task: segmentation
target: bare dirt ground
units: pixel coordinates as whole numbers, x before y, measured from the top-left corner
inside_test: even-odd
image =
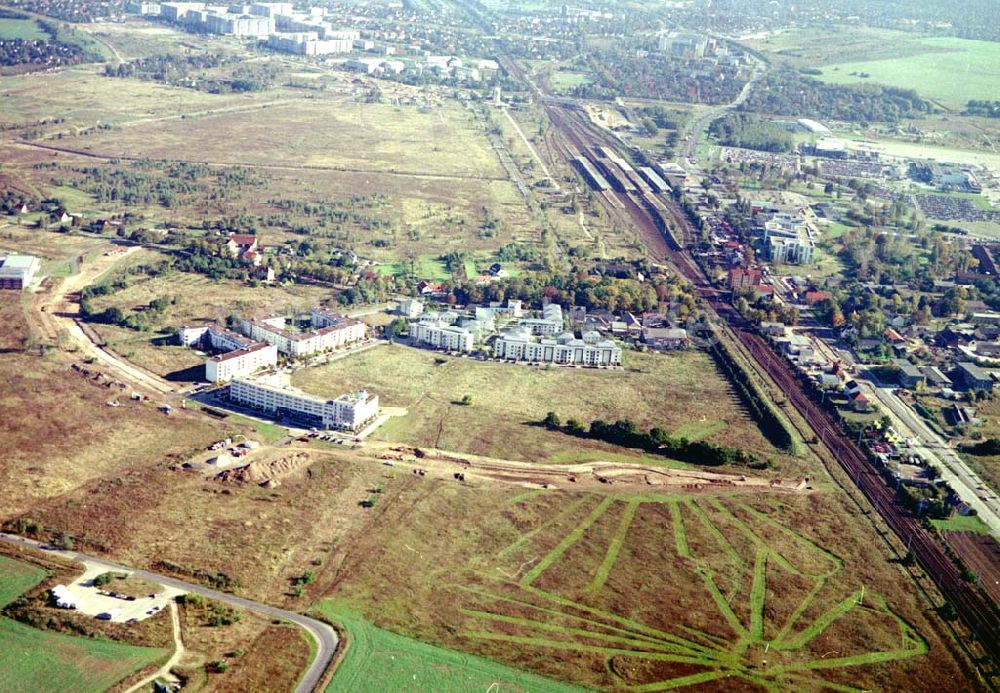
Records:
[[[578,490],[592,490],[614,487],[615,493],[646,492],[657,487],[694,492],[701,491],[766,490],[790,493],[800,493],[812,490],[804,478],[768,478],[695,469],[686,470],[619,462],[599,461],[576,464],[537,464],[444,451],[431,448],[419,448],[382,441],[370,441],[365,445],[366,453],[386,464],[446,479],[460,473],[464,481],[491,481],[522,485],[529,488],[562,488]]]

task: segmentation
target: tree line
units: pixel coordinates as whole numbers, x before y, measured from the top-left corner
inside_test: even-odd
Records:
[[[569,418],[564,426],[556,412],[549,412],[540,424],[550,430],[559,431],[571,435],[598,440],[622,447],[638,449],[696,465],[705,466],[743,465],[755,468],[767,468],[770,463],[759,459],[754,453],[738,448],[721,445],[706,441],[693,441],[672,436],[666,430],[656,427],[642,432],[630,419],[621,419],[611,423],[597,418],[586,428],[577,419]]]

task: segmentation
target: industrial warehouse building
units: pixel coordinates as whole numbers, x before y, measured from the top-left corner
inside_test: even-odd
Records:
[[[4,258],[0,258],[0,289],[22,290],[28,286],[41,268],[41,263],[37,257],[26,255],[10,255]]]
[[[267,382],[237,378],[229,385],[229,398],[234,402],[275,415],[282,415],[328,429],[358,431],[377,417],[379,408],[379,397],[364,390],[330,400],[313,396],[291,387]]]

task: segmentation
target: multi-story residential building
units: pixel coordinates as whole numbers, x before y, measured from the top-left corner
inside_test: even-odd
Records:
[[[541,318],[523,318],[519,320],[519,326],[529,329],[532,334],[540,336],[553,335],[561,333],[564,329],[564,323],[562,309],[558,304],[549,304],[543,307]]]
[[[410,327],[411,340],[416,344],[430,346],[437,349],[454,352],[471,352],[475,341],[473,333],[469,329],[452,325],[442,320],[431,319],[418,322]]]
[[[365,335],[365,325],[359,321],[330,313],[322,309],[314,309],[312,316],[314,329],[306,332],[294,332],[286,329],[286,319],[282,316],[259,319],[240,319],[239,328],[241,332],[256,341],[263,341],[275,345],[281,353],[296,357],[334,349],[362,340]],[[315,328],[319,323],[325,326]]]
[[[5,258],[0,259],[0,289],[7,289],[22,290],[28,286],[41,268],[41,264],[38,258],[30,255],[10,255]]]
[[[566,332],[555,339],[545,338],[538,340],[526,327],[518,327],[498,337],[494,346],[494,352],[497,358],[514,361],[524,361],[536,363],[552,363],[561,365],[602,366],[614,366],[621,365],[621,348],[611,340],[593,341],[589,343]]]
[[[282,415],[331,429],[358,431],[377,417],[379,408],[379,396],[363,390],[331,400],[313,396],[296,389],[266,382],[237,378],[229,386],[229,398],[235,402],[272,414]]]
[[[809,226],[800,216],[783,213],[777,213],[772,215],[763,222],[764,241],[767,247],[769,257],[774,263],[795,264],[812,264],[815,246]]]
[[[255,344],[254,340],[232,331],[216,323],[197,326],[181,326],[178,330],[178,337],[181,344],[185,346],[198,346],[208,349],[213,349],[223,351],[229,351],[247,348]]]
[[[206,363],[206,379],[210,382],[226,382],[235,378],[247,376],[257,371],[276,366],[278,355],[277,348],[273,345],[261,342],[248,347],[235,350],[212,357]]]

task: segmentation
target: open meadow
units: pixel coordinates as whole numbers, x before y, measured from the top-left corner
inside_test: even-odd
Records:
[[[828,82],[841,83],[875,83],[915,90],[923,97],[942,101],[959,109],[969,100],[992,100],[1000,98],[1000,83],[996,78],[1000,71],[1000,46],[994,43],[945,37],[924,38],[921,42],[923,49],[920,53],[904,57],[879,58],[847,62],[837,62],[823,66],[821,79]]]
[[[177,119],[131,123],[119,130],[99,131],[84,136],[63,138],[59,144],[105,157],[138,157],[218,163],[232,163],[411,174],[415,175],[505,179],[500,163],[470,112],[455,103],[425,110],[415,106],[399,107],[388,104],[361,103],[350,97],[304,98],[295,94],[276,92],[264,103],[262,97],[245,97],[244,102],[258,102],[258,110],[230,110]]]
[[[655,426],[684,435],[694,427],[710,432],[711,441],[745,448],[776,458],[781,454],[770,446],[741,406],[737,396],[706,354],[694,351],[667,355],[626,352],[623,371],[535,367],[448,357],[431,351],[395,345],[380,347],[352,357],[294,373],[291,383],[315,394],[332,397],[364,387],[379,393],[383,407],[406,407],[407,416],[393,419],[376,433],[377,437],[417,445],[500,458],[540,462],[567,462],[605,459],[607,453],[629,453],[606,444],[550,431],[537,424],[552,410],[565,421],[574,417],[587,426],[594,419],[614,420],[628,415],[642,430]],[[460,403],[467,393],[473,400],[469,407]]]
[[[155,402],[144,403],[129,401],[129,392],[110,385],[114,378],[95,379],[96,370],[89,377],[70,369],[72,356],[46,349],[41,357],[31,338],[20,339],[27,329],[19,295],[7,293],[0,297],[0,314],[9,328],[0,342],[4,354],[0,362],[0,383],[5,394],[0,398],[0,445],[7,451],[0,469],[0,517],[23,511],[42,499],[61,495],[95,479],[111,476],[134,465],[153,465],[207,445],[218,433],[206,420],[182,416],[168,417],[157,411]],[[109,400],[120,400],[123,406],[108,407]]]

